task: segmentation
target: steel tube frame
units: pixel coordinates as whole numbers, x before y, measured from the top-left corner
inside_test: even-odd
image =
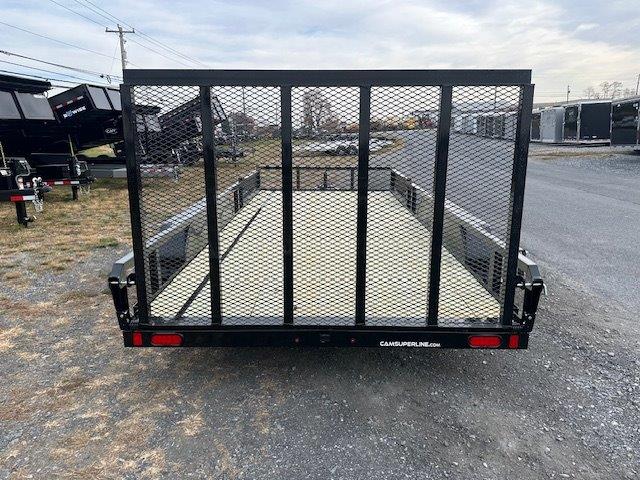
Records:
[[[366,308],[366,248],[367,226],[368,180],[369,163],[370,113],[371,87],[364,86],[360,88],[359,109],[359,135],[358,164],[357,225],[356,270],[356,286],[355,325],[365,326]]]
[[[533,104],[534,85],[522,85],[521,90],[521,98],[517,124],[512,175],[510,201],[511,206],[510,213],[510,226],[509,243],[503,306],[502,325],[511,325],[513,321],[513,312],[515,291],[517,280],[517,272],[523,207],[527,164],[530,136],[530,128]]]
[[[438,309],[441,271],[441,262],[444,227],[444,217],[449,144],[451,121],[452,97],[452,86],[442,86],[440,96],[440,106],[436,148],[436,159],[434,167],[434,198],[430,269],[429,290],[427,324],[433,326],[438,324]]]
[[[281,100],[281,136],[282,166],[281,170],[282,178],[283,237],[283,267],[284,305],[284,324],[293,324],[294,305],[293,290],[293,200],[292,131],[291,94],[292,90],[290,86],[284,86],[280,88]],[[299,190],[299,170],[297,170],[297,182]]]
[[[450,85],[463,86],[511,86],[531,83],[531,70],[191,70],[138,69],[124,71],[124,85],[157,86],[167,85],[206,86],[293,86],[430,86]]]
[[[211,299],[212,325],[222,325],[221,285],[220,272],[220,260],[217,215],[217,163],[215,153],[214,125],[212,115],[211,90],[210,86],[202,86],[200,90],[203,152],[204,159],[205,181],[207,216],[208,226],[207,230],[209,246],[209,275]]]
[[[132,234],[135,271],[139,273],[136,277],[136,289],[138,304],[138,317],[148,322],[149,312],[147,300],[146,279],[143,238],[141,216],[140,193],[142,189],[140,172],[136,157],[136,130],[135,115],[133,108],[131,86],[121,85],[121,95],[123,122],[123,136],[125,144],[125,153]]]

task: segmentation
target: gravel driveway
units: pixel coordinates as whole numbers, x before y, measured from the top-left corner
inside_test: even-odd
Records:
[[[228,479],[381,478],[538,479],[542,478],[633,479],[640,477],[640,331],[635,313],[576,282],[551,264],[544,272],[551,294],[543,299],[529,350],[515,352],[366,349],[123,349],[105,279],[112,261],[127,250],[122,246],[96,249],[67,270],[55,273],[28,273],[28,284],[3,283],[0,293],[0,361],[4,367],[0,395],[0,478],[129,478],[184,477]],[[29,266],[28,252],[17,263]]]

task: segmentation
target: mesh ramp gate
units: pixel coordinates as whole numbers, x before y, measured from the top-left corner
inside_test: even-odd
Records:
[[[122,89],[140,322],[154,325],[223,328],[250,326],[396,328],[508,327],[519,320],[514,305],[517,279],[518,249],[533,89],[528,71],[362,71],[354,72],[148,71],[128,71]]]

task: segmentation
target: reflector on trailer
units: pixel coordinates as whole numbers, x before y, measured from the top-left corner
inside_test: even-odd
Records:
[[[133,346],[142,346],[143,344],[142,333],[140,332],[133,332],[132,335],[132,342]]]
[[[513,334],[515,335],[510,335],[509,339],[509,343],[508,345],[510,349],[517,349],[519,346],[519,335],[517,335]]]
[[[180,346],[183,339],[181,335],[176,333],[156,333],[151,335],[151,346]]]
[[[496,335],[483,335],[479,336],[469,336],[469,346],[473,348],[496,348],[500,347],[501,343],[501,337]]]

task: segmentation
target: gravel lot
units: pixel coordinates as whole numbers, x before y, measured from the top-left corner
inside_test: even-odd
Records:
[[[515,352],[352,349],[264,349],[124,350],[105,282],[112,261],[127,250],[127,245],[98,247],[63,270],[32,270],[30,252],[12,257],[13,264],[25,269],[25,279],[2,279],[0,294],[0,360],[4,368],[0,400],[0,478],[130,478],[183,477],[233,479],[238,478],[384,478],[537,479],[541,478],[632,479],[640,477],[640,332],[636,312],[623,302],[610,302],[605,291],[575,281],[573,272],[552,257],[541,240],[532,251],[540,259],[551,294],[543,299],[529,350]],[[540,159],[539,170],[556,160]],[[577,239],[569,256],[584,246]],[[539,238],[525,230],[531,241]]]

